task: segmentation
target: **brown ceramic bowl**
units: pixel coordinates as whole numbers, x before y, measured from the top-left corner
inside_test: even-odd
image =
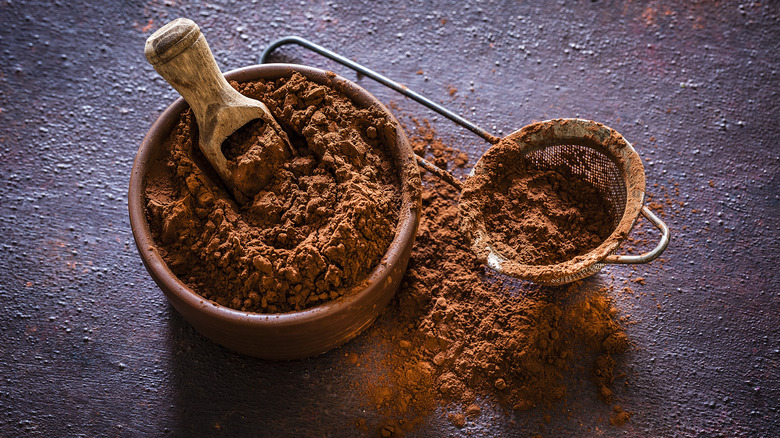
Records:
[[[390,149],[400,173],[402,196],[400,212],[395,236],[382,260],[369,276],[368,283],[345,294],[343,298],[301,311],[277,314],[263,314],[238,311],[205,299],[189,288],[172,273],[158,251],[147,221],[144,191],[147,173],[155,166],[164,165],[161,156],[164,152],[161,146],[188,105],[180,97],[153,124],[143,141],[137,154],[131,175],[129,191],[129,210],[133,235],[144,265],[175,309],[202,334],[217,343],[243,354],[268,359],[293,359],[309,357],[331,350],[356,336],[371,324],[386,305],[399,286],[410,257],[420,217],[420,178],[414,156],[406,136],[391,113],[372,95],[352,82],[326,71],[297,65],[272,64],[253,66],[231,71],[225,75],[228,79],[241,82],[262,79],[277,79],[298,72],[310,80],[336,89],[351,98],[358,107],[378,106],[396,125],[396,143]]]

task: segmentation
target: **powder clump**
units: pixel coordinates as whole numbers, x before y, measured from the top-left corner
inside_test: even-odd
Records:
[[[304,309],[338,298],[361,283],[382,258],[395,234],[400,202],[400,184],[388,145],[395,140],[395,126],[379,109],[359,108],[345,96],[333,89],[310,81],[296,73],[289,78],[232,85],[243,94],[264,102],[288,135],[299,157],[264,157],[264,151],[281,150],[264,146],[281,140],[269,133],[270,127],[258,122],[249,122],[222,145],[227,157],[240,173],[244,162],[247,174],[240,178],[245,189],[256,193],[250,201],[239,207],[216,182],[217,178],[197,149],[197,128],[191,112],[186,110],[165,144],[168,152],[166,165],[158,178],[150,178],[146,186],[147,215],[163,258],[176,275],[205,298],[238,310],[265,313],[277,313]],[[270,168],[258,170],[254,165],[266,158]],[[271,175],[264,180],[252,180],[263,175]]]

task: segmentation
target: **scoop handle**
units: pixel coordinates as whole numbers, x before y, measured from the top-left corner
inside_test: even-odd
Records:
[[[233,89],[221,73],[208,44],[196,23],[189,19],[177,18],[160,28],[147,39],[144,52],[148,60],[165,80],[178,91],[191,107],[200,128],[204,128],[220,108],[241,97],[240,93]]]

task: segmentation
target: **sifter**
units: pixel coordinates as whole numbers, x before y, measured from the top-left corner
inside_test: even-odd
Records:
[[[461,192],[458,208],[460,228],[478,259],[492,269],[509,276],[548,285],[566,284],[594,274],[608,264],[640,264],[650,262],[659,256],[668,246],[670,235],[668,228],[644,203],[645,189],[645,173],[639,155],[630,143],[615,130],[595,121],[570,118],[555,119],[530,124],[502,138],[497,137],[467,120],[404,86],[380,74],[323,47],[299,37],[292,36],[282,38],[270,44],[261,55],[259,62],[264,64],[271,52],[282,46],[296,44],[322,55],[378,82],[414,100],[488,141],[492,146],[480,158],[464,182],[419,156],[415,156],[419,165],[453,186]],[[540,169],[551,169],[562,166],[570,170],[572,175],[593,185],[609,204],[612,233],[596,247],[586,253],[556,264],[540,265],[525,264],[506,255],[499,250],[487,230],[485,214],[476,200],[477,196],[486,190],[492,180],[502,177],[500,163],[509,163],[522,159],[527,160]],[[619,246],[628,236],[640,213],[661,231],[660,239],[654,249],[641,255],[615,255]]]

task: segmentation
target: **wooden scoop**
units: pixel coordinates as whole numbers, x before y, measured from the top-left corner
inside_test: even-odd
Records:
[[[166,24],[148,38],[145,45],[145,56],[163,78],[178,91],[191,107],[197,122],[199,134],[199,148],[221,179],[232,192],[238,202],[243,203],[252,197],[253,193],[242,193],[235,183],[233,172],[230,168],[221,148],[222,143],[237,130],[252,120],[260,119],[271,126],[283,140],[286,151],[280,151],[282,156],[296,155],[286,134],[275,120],[266,105],[259,101],[245,97],[233,88],[224,77],[218,67],[208,44],[196,23],[189,19],[179,18]]]

